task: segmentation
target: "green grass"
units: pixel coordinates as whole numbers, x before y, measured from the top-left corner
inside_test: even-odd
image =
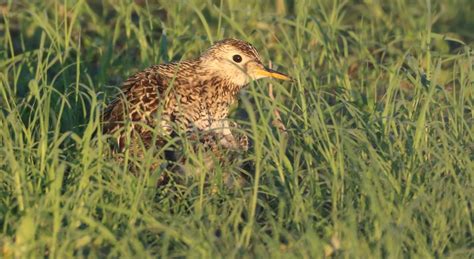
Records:
[[[0,4],[0,255],[6,258],[47,256],[61,258],[73,256],[150,257],[324,257],[326,253],[336,257],[364,258],[395,257],[473,257],[474,144],[473,57],[474,35],[473,0],[435,1],[424,0],[364,1],[248,1],[111,1],[58,0],[42,1],[3,0]],[[100,111],[127,76],[152,64],[195,57],[215,40],[233,37],[251,41],[266,61],[295,78],[294,83],[265,80],[253,83],[243,92],[232,117],[242,124],[253,142],[253,147],[244,158],[252,162],[249,182],[241,188],[228,188],[220,181],[224,168],[218,168],[208,180],[202,175],[183,183],[155,189],[153,182],[158,172],[149,172],[150,162],[160,158],[151,150],[142,162],[125,154],[129,162],[137,162],[142,171],[136,176],[108,156],[109,148],[98,130]],[[279,110],[288,134],[281,134],[272,124],[275,108]],[[268,82],[274,85],[276,102],[268,97]],[[192,155],[199,169],[200,153]]]

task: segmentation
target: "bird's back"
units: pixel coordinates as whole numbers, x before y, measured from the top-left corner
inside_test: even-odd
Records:
[[[147,138],[146,134],[150,134],[150,129],[156,126],[157,121],[154,114],[160,111],[165,115],[172,112],[167,110],[166,104],[168,97],[168,93],[178,86],[185,87],[191,83],[194,76],[195,65],[196,61],[181,61],[183,62],[157,65],[152,66],[134,74],[124,82],[118,95],[106,108],[103,113],[103,134],[118,134],[119,149],[123,148],[124,126],[126,122],[131,123],[131,129],[136,132],[144,138]]]

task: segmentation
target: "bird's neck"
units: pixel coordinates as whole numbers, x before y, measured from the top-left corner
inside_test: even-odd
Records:
[[[231,82],[226,78],[221,77],[217,76],[212,76],[211,78],[205,79],[201,82],[201,86],[203,87],[202,91],[203,97],[211,100],[220,101],[227,101],[231,103],[236,99],[241,88],[240,86],[236,85]]]

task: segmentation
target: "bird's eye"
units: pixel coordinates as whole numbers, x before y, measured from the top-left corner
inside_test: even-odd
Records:
[[[237,54],[238,55],[234,55],[233,57],[233,61],[237,62],[235,63],[240,63],[242,61],[242,57],[241,56]]]

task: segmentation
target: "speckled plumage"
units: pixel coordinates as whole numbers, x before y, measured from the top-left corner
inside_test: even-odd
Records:
[[[264,68],[260,58],[254,47],[246,42],[234,39],[227,39],[218,42],[212,46],[198,58],[174,63],[155,65],[133,75],[123,83],[120,95],[108,105],[103,114],[104,123],[103,132],[117,136],[118,149],[119,153],[125,148],[126,138],[132,136],[139,136],[147,147],[164,144],[164,138],[157,138],[155,143],[151,143],[153,138],[153,132],[159,130],[158,135],[164,136],[170,134],[178,127],[185,131],[212,132],[214,136],[206,140],[213,139],[226,148],[246,149],[246,139],[235,140],[229,128],[229,123],[227,119],[230,105],[236,101],[238,92],[252,80],[274,75],[281,77],[285,75]],[[126,122],[131,123],[130,132],[123,131]],[[235,55],[241,55],[242,62],[233,61]],[[265,75],[261,75],[262,71],[270,71]],[[138,140],[131,138],[132,142]]]

